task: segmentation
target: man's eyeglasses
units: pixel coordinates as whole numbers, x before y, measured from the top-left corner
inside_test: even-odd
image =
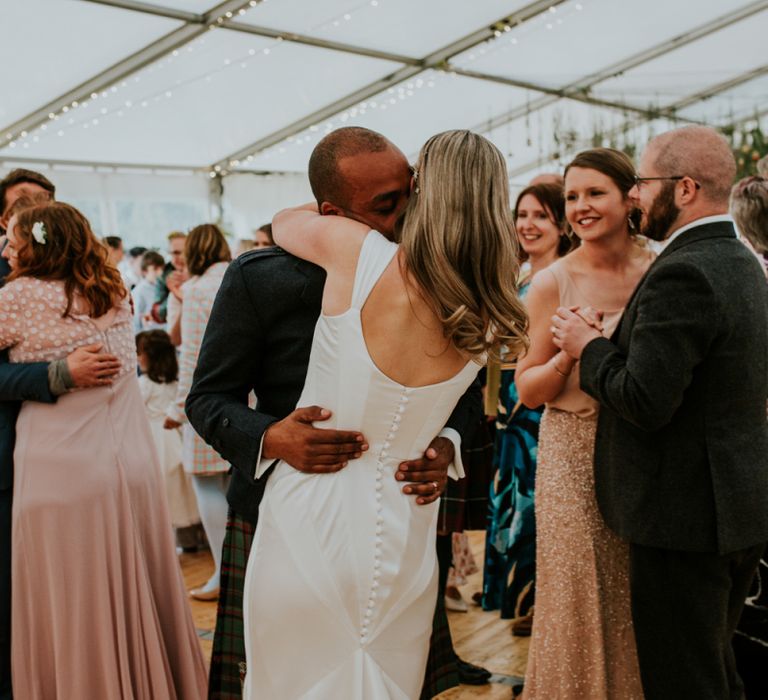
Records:
[[[678,181],[683,179],[688,176],[681,175],[677,176],[667,176],[645,177],[641,177],[635,174],[634,178],[635,186],[639,188],[643,183],[653,181]],[[697,190],[701,188],[701,184],[694,180],[695,187]]]

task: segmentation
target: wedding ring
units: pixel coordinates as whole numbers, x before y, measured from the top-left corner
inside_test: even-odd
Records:
[[[434,491],[436,492],[439,490],[439,486],[438,483],[433,481],[432,483]]]

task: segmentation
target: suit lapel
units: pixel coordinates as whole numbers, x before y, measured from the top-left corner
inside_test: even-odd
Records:
[[[655,266],[678,250],[688,245],[713,238],[735,238],[736,234],[732,223],[723,221],[706,224],[694,227],[686,231],[667,245],[649,267],[641,279],[627,302],[624,312],[611,338],[613,342],[619,337],[619,333],[626,317],[630,314],[635,300]]]
[[[304,282],[300,296],[304,303],[311,307],[319,307],[322,301],[322,297],[325,281],[325,271],[321,268],[309,262],[296,258],[294,268],[297,272],[303,278]]]

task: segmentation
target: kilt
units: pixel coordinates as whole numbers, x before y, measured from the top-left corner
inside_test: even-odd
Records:
[[[208,696],[209,700],[242,700],[242,694],[239,664],[245,660],[243,613],[243,594],[246,568],[255,530],[254,526],[230,509],[228,515],[227,527],[223,547],[220,580],[220,591],[210,667]]]
[[[208,700],[242,700],[242,695],[239,664],[245,660],[243,612],[243,594],[246,568],[255,530],[253,525],[230,509],[222,554],[220,590],[210,669]],[[459,685],[458,672],[443,597],[438,595],[424,684],[420,700],[428,700],[442,692]]]
[[[490,487],[493,480],[493,458],[494,446],[487,420],[483,414],[466,444],[462,444],[462,459],[467,477],[456,481],[449,479],[445,493],[441,497],[437,528],[439,535],[470,530],[485,530],[487,525]]]
[[[443,692],[459,685],[459,680],[456,654],[454,650],[444,603],[444,595],[438,595],[435,613],[433,620],[433,629],[431,638],[424,683],[420,700],[429,700]]]

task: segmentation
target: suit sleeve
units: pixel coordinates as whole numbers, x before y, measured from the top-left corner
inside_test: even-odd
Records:
[[[14,364],[3,362],[0,366],[0,401],[36,401],[46,403],[54,403],[57,398],[51,393],[49,385],[48,363],[26,363]]]
[[[692,380],[694,370],[704,359],[722,322],[715,292],[703,274],[691,265],[670,263],[656,270],[638,295],[635,319],[630,331],[627,355],[623,354],[615,344],[604,338],[597,338],[586,345],[581,358],[580,381],[583,390],[627,421],[643,430],[656,431],[668,424],[683,401],[684,393]]]
[[[448,420],[445,427],[456,431],[461,438],[462,442],[467,442],[471,436],[483,413],[483,407],[482,388],[479,378],[476,378],[459,400]]]
[[[236,262],[229,266],[215,300],[202,342],[195,372],[185,406],[187,417],[197,433],[226,460],[252,480],[260,456],[262,439],[265,431],[277,418],[248,408],[248,394],[253,388],[253,371],[260,365],[264,347],[264,336],[257,308],[250,296],[243,276],[242,267]]]

